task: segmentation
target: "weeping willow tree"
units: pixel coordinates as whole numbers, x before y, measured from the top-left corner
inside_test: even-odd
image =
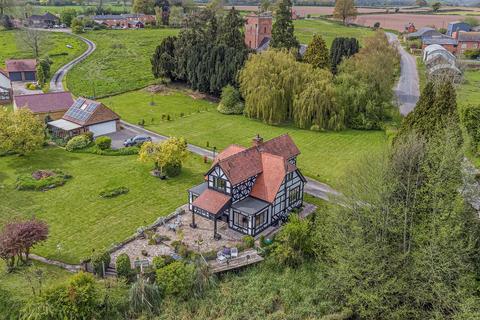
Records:
[[[305,88],[300,94],[296,96],[293,105],[293,118],[296,125],[301,128],[308,128],[318,130],[322,129],[327,130],[342,130],[345,126],[345,114],[344,110],[338,107],[335,102],[335,97],[336,91],[332,81],[332,77],[331,73],[325,70],[314,70],[311,74],[311,78]]]
[[[330,87],[331,83],[331,74],[327,71],[315,70],[312,65],[297,62],[293,54],[286,51],[269,50],[260,54],[251,55],[239,76],[240,90],[245,100],[245,112],[248,117],[259,119],[269,124],[276,124],[293,120],[300,126],[306,128],[313,124],[328,123],[330,119],[326,121],[317,121],[321,114],[336,114],[332,111],[325,112],[321,111],[335,108],[332,96],[333,92]],[[320,82],[321,88],[315,88]],[[319,92],[327,88],[327,92]],[[323,98],[330,100],[323,102]],[[310,92],[305,92],[308,87]],[[307,105],[310,103],[319,105]],[[297,116],[297,112],[302,113]]]

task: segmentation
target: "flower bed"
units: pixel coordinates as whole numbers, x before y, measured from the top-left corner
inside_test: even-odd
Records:
[[[105,190],[99,193],[102,198],[111,198],[116,197],[120,195],[125,194],[129,192],[129,189],[126,187],[120,187],[116,188]]]
[[[23,190],[44,191],[58,187],[64,185],[66,181],[72,178],[72,176],[63,172],[63,171],[56,169],[52,170],[38,170],[29,175],[21,175],[17,177],[16,186],[16,190]]]

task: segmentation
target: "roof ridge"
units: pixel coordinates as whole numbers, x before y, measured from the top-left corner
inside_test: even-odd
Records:
[[[54,92],[40,93],[36,93],[26,94],[14,96],[14,98],[20,97],[37,96],[41,96],[55,94],[65,93],[69,93],[72,94],[68,91],[62,91],[60,92]]]

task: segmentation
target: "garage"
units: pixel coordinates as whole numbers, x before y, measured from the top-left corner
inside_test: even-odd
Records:
[[[99,124],[90,125],[88,128],[89,131],[92,132],[94,137],[107,134],[116,132],[116,121],[107,121],[109,122],[97,123]]]
[[[24,74],[26,82],[27,81],[36,81],[36,76],[35,72],[25,72]]]
[[[20,72],[10,72],[9,75],[10,80],[13,81],[22,81],[22,73]]]

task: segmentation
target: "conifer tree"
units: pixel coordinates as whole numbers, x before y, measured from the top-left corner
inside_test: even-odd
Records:
[[[239,12],[233,6],[229,11],[227,15],[221,20],[220,30],[218,38],[218,43],[234,48],[242,50],[246,50],[243,33],[241,30],[244,25],[244,21]]]
[[[152,72],[155,78],[159,78],[164,77],[173,80],[175,79],[175,60],[174,56],[175,46],[176,37],[170,36],[163,39],[160,45],[158,45],[151,59],[152,68]]]
[[[275,21],[272,28],[272,35],[271,46],[274,48],[298,49],[300,45],[294,34],[294,27],[291,16],[291,10],[292,4],[290,0],[278,0],[276,12]]]
[[[315,34],[312,40],[308,46],[305,53],[304,57],[304,61],[314,66],[315,68],[326,69],[330,67],[329,52],[325,42],[323,38],[319,34]]]
[[[342,61],[344,59],[354,55],[354,54],[358,53],[359,49],[359,43],[356,38],[352,38],[336,37],[333,42],[330,51],[330,55],[331,69],[334,74],[337,72],[337,67]]]

